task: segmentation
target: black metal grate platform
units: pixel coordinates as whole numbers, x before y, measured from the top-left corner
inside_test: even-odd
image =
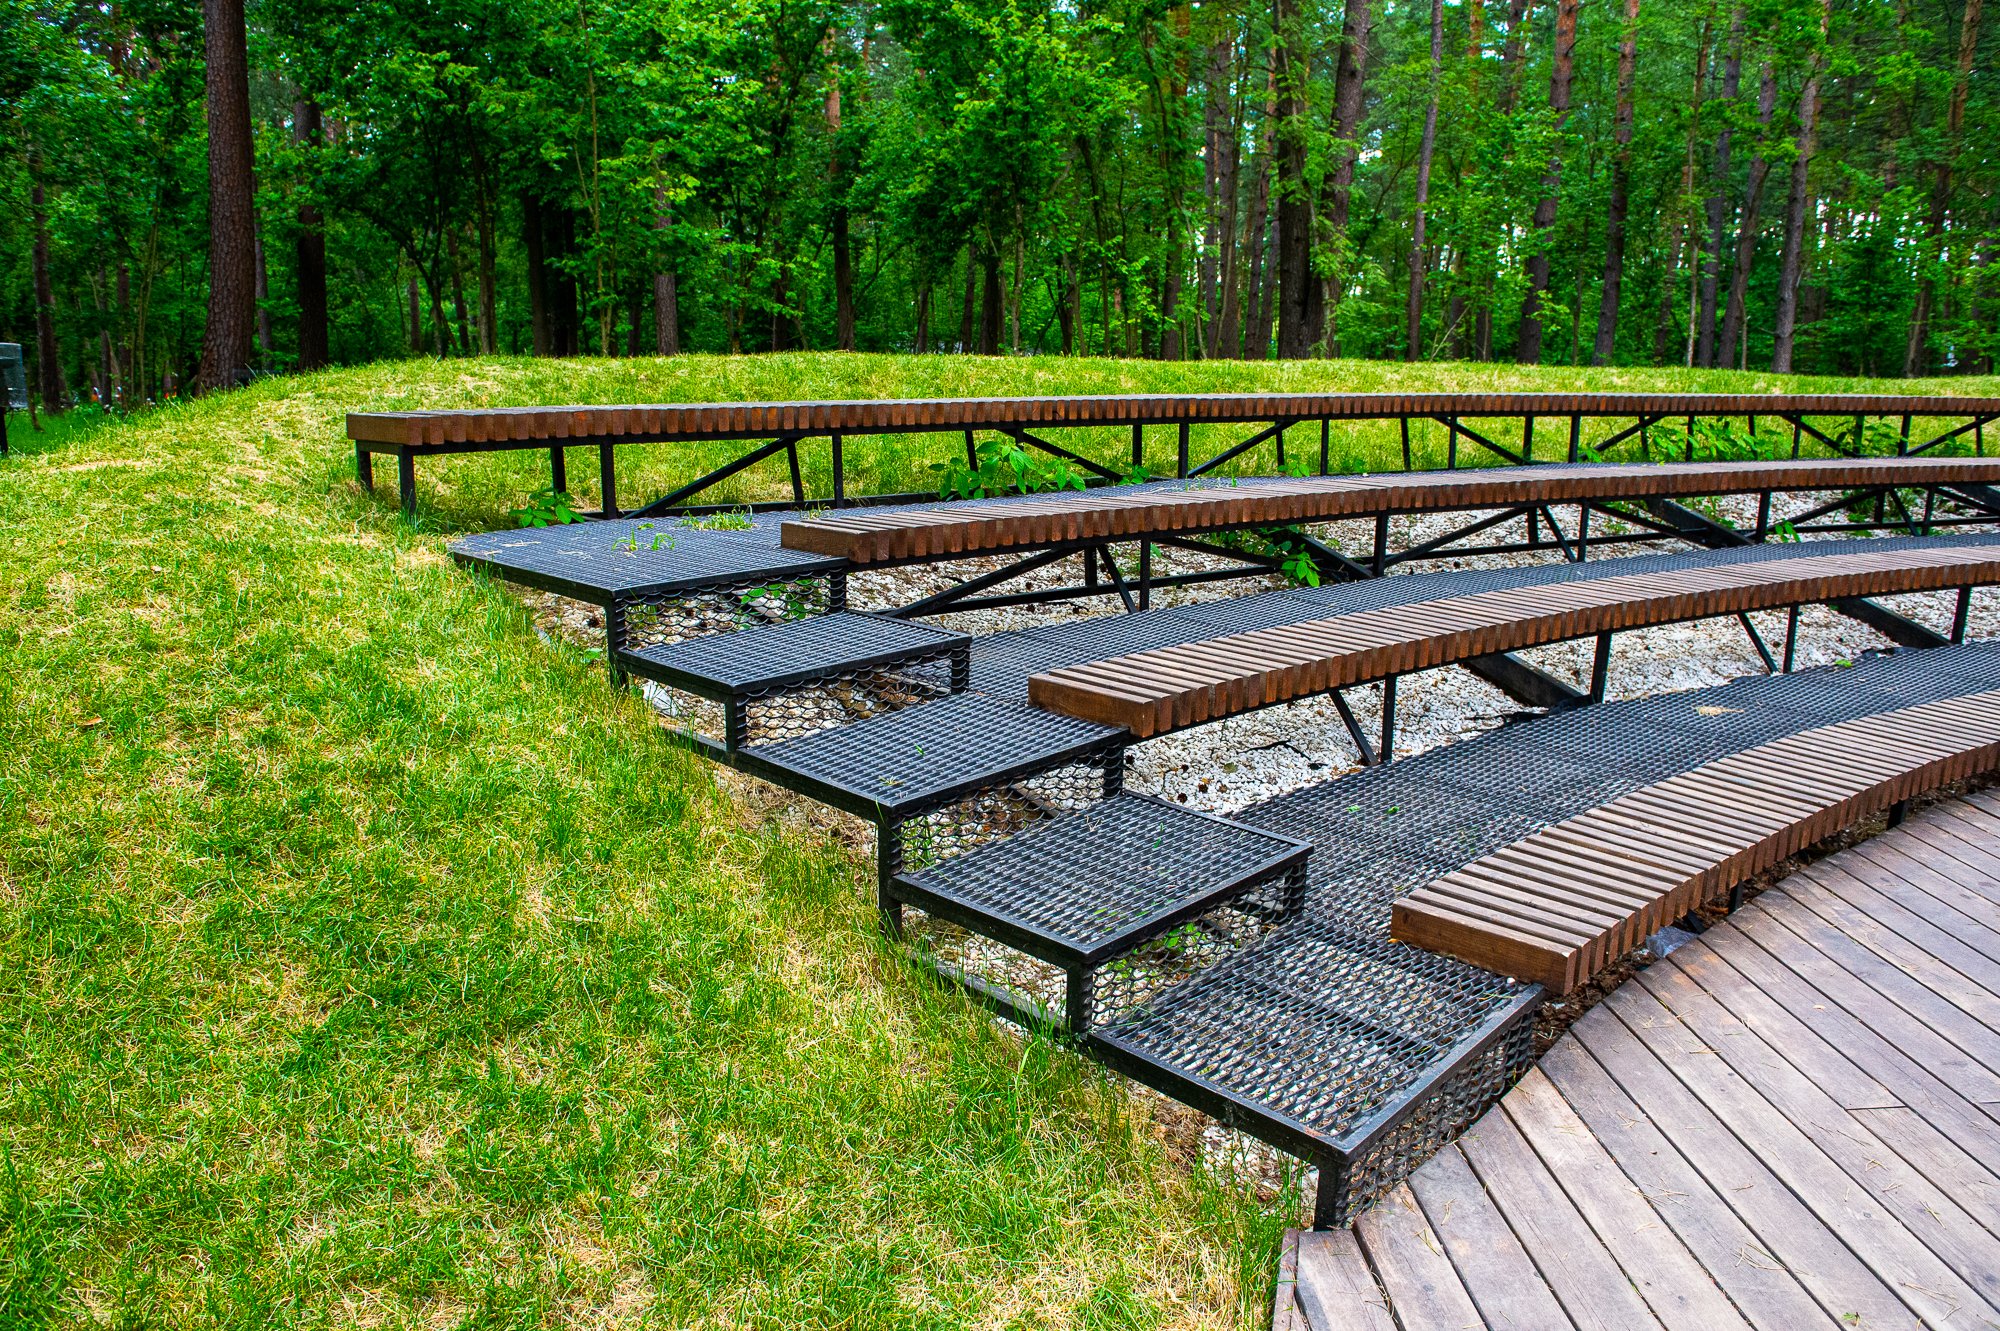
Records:
[[[961,651],[970,640],[967,635],[929,625],[859,612],[836,612],[724,634],[710,635],[620,654],[631,673],[716,698],[759,692],[835,675]]]
[[[954,905],[959,922],[993,927],[994,935],[1033,955],[1063,966],[1094,966],[1204,910],[1245,886],[1304,864],[1306,844],[1141,795],[1125,794],[1038,826],[1018,836],[905,877],[903,885],[922,894],[926,908],[940,914]]]

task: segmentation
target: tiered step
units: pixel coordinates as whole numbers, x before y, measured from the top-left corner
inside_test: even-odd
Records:
[[[935,865],[896,875],[886,889],[893,899],[1056,968],[1061,989],[1060,1012],[1044,996],[1020,991],[1036,986],[1033,971],[996,977],[992,967],[957,965],[953,977],[1012,1014],[1080,1030],[1124,1012],[1297,912],[1304,893],[1308,844],[1137,794],[1121,794]]]
[[[748,744],[767,744],[860,720],[965,688],[970,637],[957,632],[874,614],[844,611],[615,653],[615,663],[632,675],[718,703],[722,734],[718,737],[694,731],[695,737],[732,753]]]

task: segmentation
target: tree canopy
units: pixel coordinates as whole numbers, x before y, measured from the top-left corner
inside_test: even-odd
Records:
[[[624,354],[817,348],[1205,358],[1284,354],[1747,366],[1885,375],[1985,370],[2000,344],[2000,90],[1979,0],[1293,0],[1175,4],[1152,0],[447,0],[249,0],[246,21],[254,210],[255,372],[412,354]],[[154,400],[194,377],[210,305],[237,285],[210,168],[217,0],[0,0],[0,336],[26,343],[45,402]]]

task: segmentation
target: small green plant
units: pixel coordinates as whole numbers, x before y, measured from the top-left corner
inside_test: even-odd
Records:
[[[1014,439],[1002,437],[978,444],[975,451],[977,467],[968,459],[930,465],[930,470],[938,476],[938,494],[945,499],[970,499],[1012,494],[1023,494],[1086,489],[1084,478],[1063,459],[1043,456]]]
[[[813,585],[809,580],[786,581],[746,588],[738,593],[740,623],[749,623],[758,618],[771,618],[771,611],[776,611],[775,618],[788,621],[806,618],[814,612]]]
[[[1692,430],[1680,425],[1663,425],[1651,431],[1651,446],[1665,459],[1707,462],[1724,461],[1773,460],[1790,456],[1791,441],[1778,435],[1753,434],[1733,421],[1722,419],[1697,419]],[[1593,461],[1604,460],[1595,450],[1585,447],[1579,451]]]
[[[618,548],[629,553],[636,553],[643,549],[652,551],[671,550],[675,548],[675,541],[671,533],[658,530],[652,522],[646,522],[635,528],[631,534],[616,543]]]
[[[1309,539],[1301,527],[1293,525],[1279,525],[1219,534],[1215,539],[1220,543],[1251,554],[1278,560],[1277,571],[1295,585],[1313,587],[1321,585],[1319,566]]]
[[[510,510],[509,515],[516,519],[520,528],[543,528],[555,525],[565,525],[582,521],[581,515],[576,512],[568,493],[545,487],[535,491],[523,507]]]
[[[749,510],[730,510],[706,515],[686,515],[678,520],[678,525],[687,528],[705,530],[742,530],[752,528],[753,522]]]
[[[1155,477],[1148,467],[1142,462],[1133,462],[1123,469],[1116,484],[1121,485],[1131,485],[1142,484],[1152,481]]]
[[[1796,543],[1800,541],[1799,533],[1793,523],[1787,519],[1774,524],[1770,530],[1769,539],[1783,543]]]

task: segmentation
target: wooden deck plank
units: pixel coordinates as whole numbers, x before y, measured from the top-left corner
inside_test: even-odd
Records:
[[[1305,1232],[1298,1236],[1296,1256],[1295,1307],[1306,1321],[1297,1331],[1395,1331],[1395,1321],[1387,1305],[1385,1295],[1362,1252],[1353,1230]]]
[[[1503,1102],[1504,1111],[1568,1196],[1661,1323],[1671,1329],[1706,1331],[1748,1326],[1710,1276],[1674,1234],[1545,1076],[1532,1070]]]
[[[1578,1331],[1636,1331],[1661,1325],[1618,1264],[1507,1116],[1489,1114],[1465,1134],[1458,1146],[1524,1246]]]
[[[1358,1219],[1353,1229],[1397,1319],[1405,1327],[1478,1327],[1479,1314],[1444,1249],[1406,1183],[1397,1186]]]
[[[2000,1124],[2000,1111],[1990,1103],[2000,1092],[2000,1079],[1858,980],[1823,963],[1814,969],[1803,947],[1787,949],[1781,936],[1788,932],[1765,914],[1745,908],[1730,920],[1745,945],[1732,948],[1724,962],[1741,978],[1738,986],[1724,994],[1715,983],[1706,987],[1774,1044],[1793,1029],[1809,1031],[1841,1051],[1891,1094],[1957,1136],[1984,1132]],[[1779,958],[1791,954],[1818,976],[1847,981],[1819,989],[1800,971]],[[1790,1018],[1791,1025],[1777,1019],[1772,1010]]]
[[[1971,977],[1955,961],[1966,960],[1963,948],[1946,935],[1857,882],[1835,864],[1816,865],[1811,885],[1781,884],[1779,890],[1900,969],[1995,1033],[2000,1035],[2000,996]],[[1948,955],[1941,956],[1926,946],[1926,941]],[[1987,1062],[1989,1067],[2000,1072],[2000,1062]],[[1824,891],[1807,890],[1817,884]]]
[[[1611,994],[1603,1005],[1672,1069],[1674,1075],[1771,1168],[1775,1175],[1896,1292],[1916,1315],[1935,1321],[1953,1317],[1960,1309],[1985,1307],[1979,1293],[1858,1180],[1822,1151],[1810,1137],[1717,1057],[1713,1049],[1640,986],[1628,984]]]
[[[1853,975],[1881,995],[1886,1002],[1909,1013],[1910,1024],[1947,1041],[1990,1074],[2000,1077],[2000,1034],[1926,984],[1894,956],[1887,956],[1851,931],[1821,928],[1827,919],[1792,894],[1808,875],[1802,873],[1794,883],[1781,884],[1751,905],[1782,925],[1799,947],[1824,959],[1823,963],[1804,953],[1785,956],[1789,964],[1818,967],[1824,965]],[[1853,929],[1887,934],[1855,912],[1849,920]],[[1835,987],[1832,981],[1815,976],[1815,982],[1825,989]],[[1901,942],[1891,937],[1886,947]]]
[[[1389,1299],[1400,1331],[1448,1331],[1464,1325],[1689,1328],[2000,1327],[2000,1026],[2000,993],[1977,981],[1996,965],[1976,943],[1992,925],[1967,913],[2000,885],[2000,797],[1959,801],[1796,872],[1691,943],[1643,970],[1579,1019],[1532,1072],[1460,1140],[1414,1173],[1394,1208],[1367,1222],[1405,1265],[1393,1279],[1414,1291],[1409,1304]],[[1950,737],[1917,736],[1907,748],[1952,743]],[[1937,842],[1976,848],[1948,857]]]
[[[1774,1165],[1750,1143],[1741,1139],[1618,1017],[1602,1006],[1583,1017],[1570,1031],[1623,1092],[1642,1107],[1647,1116],[1759,1241],[1759,1250],[1772,1254],[1830,1316],[1843,1322],[1857,1313],[1863,1325],[1901,1326],[1912,1313],[1897,1291],[1774,1172]]]
[[[1408,1185],[1447,1252],[1486,1327],[1522,1331],[1556,1331],[1574,1326],[1459,1150],[1451,1146],[1413,1173]]]
[[[1804,1062],[1812,1048],[1773,1048],[1725,1009],[1686,971],[1671,965],[1649,968],[1637,977],[1638,986],[1727,1064],[1744,1085],[1874,1198],[1878,1204],[2000,1314],[2000,1239],[1971,1219],[1951,1194],[1873,1135],[1826,1090],[1823,1078],[1837,1078],[1854,1070],[1844,1059]],[[1745,1104],[1749,1098],[1729,1085],[1731,1103]]]
[[[1576,1038],[1564,1038],[1541,1059],[1541,1070],[1649,1203],[1733,1301],[1734,1306],[1760,1331],[1783,1331],[1814,1326],[1831,1328],[1838,1325],[1713,1187]]]

